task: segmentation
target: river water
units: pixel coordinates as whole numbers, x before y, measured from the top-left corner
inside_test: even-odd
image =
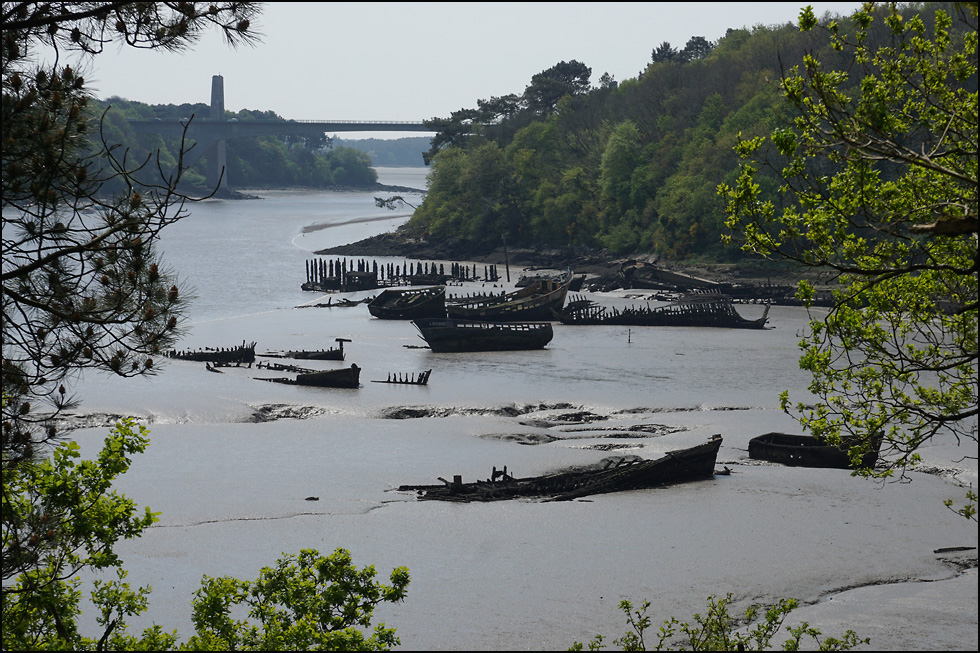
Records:
[[[328,296],[300,291],[311,252],[396,228],[408,215],[376,208],[371,192],[260,191],[258,201],[204,201],[162,237],[166,260],[197,293],[181,349],[257,342],[257,350],[320,349],[346,337],[347,362],[362,367],[360,389],[314,389],[258,382],[251,370],[206,371],[203,363],[171,361],[157,377],[124,381],[91,373],[78,384],[82,415],[94,426],[74,431],[86,454],[92,455],[115,415],[136,415],[151,429],[151,445],[117,486],[127,495],[161,513],[160,522],[140,538],[118,547],[133,584],[154,586],[146,620],[189,637],[191,594],[204,575],[253,578],[282,554],[347,547],[358,565],[374,565],[382,579],[397,565],[408,566],[413,577],[404,603],[380,607],[375,618],[395,627],[405,650],[562,649],[600,633],[619,636],[626,630],[618,601],[650,599],[653,622],[704,611],[707,596],[733,593],[741,610],[749,603],[791,596],[812,604],[806,619],[837,635],[850,626],[873,639],[871,648],[976,647],[976,569],[963,616],[944,626],[900,611],[901,630],[881,614],[879,599],[854,600],[841,616],[818,610],[846,589],[912,580],[959,580],[939,548],[977,545],[977,527],[942,507],[942,499],[963,497],[957,482],[976,483],[976,452],[941,441],[924,448],[926,472],[911,473],[912,483],[874,484],[839,470],[795,469],[747,460],[747,440],[768,430],[798,431],[777,406],[780,390],[805,401],[807,376],[797,368],[798,343],[808,317],[802,308],[774,307],[767,330],[555,326],[555,338],[544,351],[438,355],[426,350],[410,322],[374,320],[364,306],[323,308]],[[475,504],[422,503],[396,486],[437,482],[437,477],[488,478],[494,465],[522,477],[623,453],[650,458],[704,441],[716,432],[724,437],[717,467],[730,467],[731,475],[667,488],[596,496],[565,503],[518,501]],[[378,169],[382,183],[423,189],[425,169]],[[373,382],[432,369],[427,387]],[[620,291],[593,298],[620,305],[646,301],[645,295]],[[747,319],[760,316],[762,306],[738,306]],[[452,292],[486,290],[480,282]],[[358,300],[374,292],[344,294]]]

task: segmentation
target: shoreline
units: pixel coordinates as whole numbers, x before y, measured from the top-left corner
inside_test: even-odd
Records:
[[[584,278],[584,284],[589,290],[602,292],[623,289],[650,289],[643,285],[630,283],[623,273],[628,267],[635,267],[641,277],[642,271],[656,270],[676,277],[662,287],[677,285],[676,290],[684,292],[717,284],[721,293],[740,286],[739,296],[758,299],[772,298],[776,292],[792,294],[801,279],[816,279],[816,274],[773,269],[775,265],[765,261],[753,263],[707,263],[661,262],[653,253],[622,256],[580,248],[571,249],[486,247],[474,246],[455,240],[434,244],[399,229],[351,243],[312,251],[317,256],[384,257],[404,258],[422,261],[446,261],[491,264],[502,267],[508,265],[516,270],[570,270],[577,276]]]

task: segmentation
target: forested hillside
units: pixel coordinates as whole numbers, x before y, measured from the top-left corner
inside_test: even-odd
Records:
[[[344,147],[335,147],[327,137],[315,142],[305,142],[301,139],[267,136],[229,140],[226,145],[228,176],[232,188],[257,188],[302,187],[323,189],[332,188],[372,188],[377,182],[377,175],[367,154],[361,150]],[[156,174],[156,159],[158,151],[161,168],[165,171],[175,170],[180,139],[136,134],[129,124],[129,120],[179,120],[194,116],[198,121],[211,114],[208,104],[151,105],[114,97],[98,103],[97,113],[106,112],[102,127],[107,143],[121,143],[121,149],[128,148],[130,161],[151,159],[152,163],[144,174]],[[205,190],[206,158],[197,161],[184,173],[182,188]],[[227,120],[282,120],[274,111],[243,110],[238,112],[225,111]]]
[[[359,150],[367,153],[374,167],[421,167],[425,165],[423,153],[429,149],[431,137],[411,137],[395,139],[381,139],[377,138],[361,139],[347,139],[339,137],[334,137],[334,148],[344,147]]]
[[[504,235],[510,244],[562,248],[579,245],[607,249],[616,254],[651,253],[675,260],[697,257],[729,261],[742,255],[737,249],[722,246],[726,211],[717,186],[735,181],[738,171],[733,147],[738,140],[766,134],[791,120],[779,85],[784,72],[801,63],[805,54],[814,53],[827,68],[845,65],[822,29],[803,32],[792,25],[731,29],[717,43],[693,36],[682,49],[669,43],[651,44],[651,60],[639,77],[618,83],[606,74],[593,86],[590,68],[578,61],[563,62],[534,76],[522,93],[476,100],[476,107],[427,123],[438,133],[426,157],[433,167],[428,195],[406,228],[434,242],[457,239],[494,248]],[[779,204],[783,198],[777,183],[761,177],[765,197]],[[914,5],[929,24],[937,7],[951,8],[947,2]],[[871,38],[886,39],[884,32],[873,32]],[[833,17],[846,27],[848,18]]]

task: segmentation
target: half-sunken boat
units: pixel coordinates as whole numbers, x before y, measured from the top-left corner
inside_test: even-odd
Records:
[[[444,318],[427,318],[412,321],[432,351],[437,353],[526,350],[542,349],[553,339],[553,328],[550,322],[488,322],[472,320],[460,320]]]
[[[796,466],[822,468],[838,468],[845,469],[853,467],[847,448],[839,448],[813,436],[771,432],[752,438],[749,443],[749,458],[783,464],[789,466]],[[859,467],[864,468],[872,468],[877,464],[882,440],[880,436],[872,442],[871,449],[863,455]]]
[[[260,380],[284,384],[317,387],[346,388],[359,388],[359,382],[360,368],[354,363],[348,368],[340,368],[331,370],[315,371],[309,371],[297,374],[295,378],[282,377],[272,378],[265,378],[255,377]]]
[[[386,289],[374,298],[368,305],[368,309],[371,315],[380,319],[412,320],[422,318],[437,318],[446,316],[445,285],[423,288],[399,289]]]
[[[387,379],[383,380],[373,380],[374,383],[400,384],[405,385],[427,385],[432,370],[428,369],[420,372],[416,375],[416,373],[389,373]]]
[[[515,292],[499,295],[480,295],[463,298],[450,298],[446,300],[447,315],[451,318],[466,320],[479,320],[495,322],[526,321],[548,321],[557,320],[562,310],[572,278],[570,270],[560,279],[539,279]]]
[[[746,319],[736,311],[732,299],[728,296],[716,293],[697,293],[685,295],[665,306],[634,306],[622,308],[610,308],[599,305],[591,300],[576,296],[562,312],[558,320],[563,324],[574,325],[664,326],[711,327],[755,329],[763,329],[768,321],[769,305],[766,305],[762,317],[755,319]]]
[[[258,356],[268,358],[286,358],[300,360],[328,360],[341,361],[345,360],[344,343],[352,341],[350,339],[340,338],[334,339],[338,343],[338,347],[333,347],[323,350],[298,350],[279,352],[266,352],[258,354]]]
[[[172,350],[166,353],[168,357],[181,360],[196,361],[227,365],[232,364],[252,364],[255,359],[255,342],[247,344],[243,341],[242,345],[230,348],[204,348],[196,350],[188,350],[182,351]]]
[[[721,435],[714,435],[708,442],[686,449],[666,452],[663,457],[651,460],[620,458],[607,459],[598,465],[574,469],[538,477],[514,478],[504,470],[499,473],[495,467],[490,480],[464,483],[458,475],[450,482],[440,477],[441,485],[404,485],[399,487],[399,491],[414,491],[421,500],[441,500],[462,502],[503,500],[521,498],[538,498],[547,501],[565,501],[596,494],[652,488],[679,483],[713,478],[717,456],[722,440]]]

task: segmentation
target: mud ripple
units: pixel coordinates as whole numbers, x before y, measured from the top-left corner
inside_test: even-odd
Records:
[[[148,424],[154,421],[151,416],[139,416],[110,413],[88,413],[84,414],[64,413],[50,421],[58,431],[66,432],[79,429],[96,428],[111,428],[124,419],[133,419],[140,424]]]
[[[518,404],[493,407],[462,407],[452,406],[448,407],[430,406],[396,406],[382,409],[378,416],[383,419],[412,419],[438,417],[465,416],[488,416],[517,417],[532,413],[550,410],[562,410],[577,409],[575,405],[564,403],[556,404]]]
[[[254,411],[250,417],[249,421],[253,423],[261,423],[273,421],[280,419],[307,419],[317,417],[328,412],[323,408],[312,406],[300,406],[285,404],[267,404],[253,407]]]
[[[549,434],[535,433],[496,433],[494,434],[483,434],[478,437],[483,438],[511,442],[524,445],[531,445],[546,444],[560,439]]]
[[[637,436],[632,434],[649,434],[660,436],[686,431],[690,429],[685,426],[673,426],[662,424],[636,424],[628,426],[616,426],[581,428],[564,428],[558,429],[562,432],[569,433],[578,433],[582,432],[597,433],[601,433],[610,437],[643,437],[643,435]]]
[[[641,448],[645,445],[641,444],[624,444],[602,443],[600,444],[589,445],[582,447],[585,449],[603,451],[613,451],[617,450]]]

